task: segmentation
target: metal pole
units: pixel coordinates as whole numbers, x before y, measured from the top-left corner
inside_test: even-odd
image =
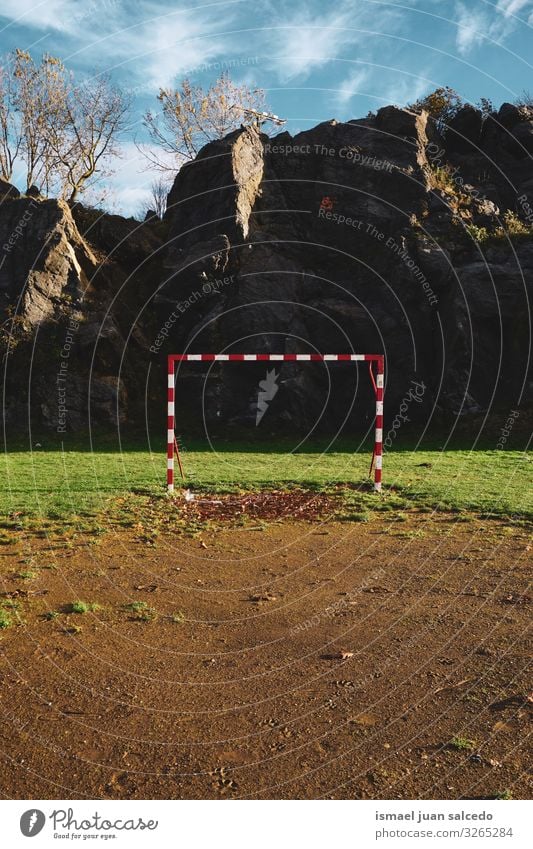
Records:
[[[169,493],[174,490],[174,445],[175,437],[174,433],[175,423],[175,396],[174,369],[174,361],[171,355],[167,361],[168,365],[167,372],[168,376],[167,389],[167,485]]]
[[[382,466],[383,454],[382,450],[383,438],[383,404],[384,382],[384,358],[381,354],[377,359],[376,394],[376,410],[375,433],[375,446],[374,450],[375,460],[375,468],[374,487],[375,491],[380,492],[382,487]]]

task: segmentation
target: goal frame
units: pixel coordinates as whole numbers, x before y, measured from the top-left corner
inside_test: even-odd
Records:
[[[370,473],[374,470],[374,490],[380,493],[382,486],[383,437],[384,358],[384,354],[325,354],[315,353],[311,354],[241,353],[222,354],[204,353],[169,354],[167,360],[167,484],[168,492],[174,492],[174,456],[176,448],[175,427],[175,364],[183,362],[232,362],[236,363],[261,362],[368,362],[370,376],[375,395],[375,439]],[[376,363],[376,376],[374,377],[373,364]]]

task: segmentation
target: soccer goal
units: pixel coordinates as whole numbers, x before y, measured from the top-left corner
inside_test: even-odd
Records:
[[[382,478],[383,407],[384,379],[384,354],[283,354],[267,353],[263,354],[233,353],[231,354],[169,354],[168,359],[167,437],[167,485],[169,493],[174,490],[174,459],[176,454],[181,471],[181,465],[175,433],[175,364],[182,362],[227,362],[238,363],[261,362],[278,362],[282,361],[297,362],[368,362],[370,377],[375,395],[375,439],[370,474],[374,468],[374,489],[381,492]],[[376,363],[376,373],[374,377],[373,363]]]

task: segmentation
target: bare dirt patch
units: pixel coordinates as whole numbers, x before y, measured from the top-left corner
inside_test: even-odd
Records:
[[[532,707],[527,671],[530,663],[531,568],[528,536],[524,528],[452,515],[410,512],[389,519],[374,515],[369,522],[337,522],[302,512],[310,521],[283,520],[261,525],[210,524],[191,537],[168,530],[146,541],[135,530],[113,529],[98,538],[81,534],[74,540],[20,539],[0,549],[2,602],[13,623],[0,631],[2,793],[13,798],[467,798],[531,795],[528,744]],[[247,502],[251,515],[270,520],[272,505],[267,498]],[[210,519],[213,505],[187,504],[195,518]],[[332,505],[308,493],[307,501],[325,517]],[[219,497],[232,520],[242,504]]]
[[[234,521],[244,517],[253,519],[272,520],[283,518],[300,519],[310,521],[329,516],[344,506],[343,497],[317,492],[315,493],[300,489],[288,490],[263,490],[239,494],[230,494],[210,495],[192,494],[188,489],[170,502],[182,517],[198,520]]]

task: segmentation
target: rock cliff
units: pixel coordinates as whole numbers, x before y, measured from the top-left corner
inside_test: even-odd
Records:
[[[89,425],[144,424],[145,412],[158,428],[164,420],[165,354],[170,351],[384,352],[387,359],[386,415],[393,418],[413,383],[425,388],[408,416],[430,422],[524,405],[532,399],[529,369],[531,283],[533,271],[533,121],[528,113],[507,103],[491,116],[465,106],[444,131],[426,114],[386,106],[374,116],[341,124],[332,120],[294,136],[284,132],[272,138],[249,126],[207,145],[194,161],[181,169],[171,189],[165,222],[139,222],[17,192],[10,184],[0,183],[0,298],[7,425],[27,420],[65,432],[84,429]],[[267,427],[302,431],[370,423],[373,405],[370,381],[362,367],[283,364],[273,376],[277,389],[263,421]],[[255,426],[259,383],[266,375],[263,367],[196,366],[180,369],[181,415]]]
[[[129,219],[103,214],[79,206],[72,210],[62,201],[33,197],[20,197],[16,191],[6,192],[0,203],[0,336],[4,381],[4,421],[13,430],[52,428],[59,433],[86,431],[89,425],[107,427],[136,417],[136,411],[144,408],[143,378],[149,366],[148,342],[137,319],[156,286],[159,275],[158,249],[163,243],[155,228]]]
[[[529,362],[531,285],[533,257],[531,202],[533,195],[533,164],[528,152],[533,138],[533,122],[508,103],[492,118],[466,106],[443,135],[429,116],[387,106],[374,117],[345,123],[327,122],[293,137],[285,132],[271,139],[248,127],[204,148],[196,160],[179,172],[168,200],[169,246],[165,262],[169,273],[159,295],[160,319],[179,302],[181,310],[168,343],[172,350],[330,351],[386,352],[388,373],[386,410],[393,415],[414,380],[425,385],[423,401],[409,414],[440,418],[510,407],[531,398]],[[371,417],[372,397],[367,376],[348,367],[312,368],[285,364],[279,370],[279,390],[269,412],[269,422],[284,421],[301,428],[320,421],[336,427],[347,416]],[[253,421],[260,369],[218,368],[218,381],[195,380],[199,367],[181,370],[190,387],[206,393],[205,415],[234,421]],[[189,309],[191,294],[200,293]]]

